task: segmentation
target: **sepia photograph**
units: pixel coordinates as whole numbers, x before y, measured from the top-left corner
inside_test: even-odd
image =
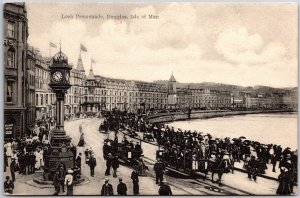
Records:
[[[24,196],[113,196],[170,196],[174,195],[195,196],[221,196],[298,195],[298,3],[191,3],[187,2],[143,3],[94,3],[73,2],[65,3],[43,2],[26,2],[7,2],[3,4],[3,102],[4,108],[3,195]]]

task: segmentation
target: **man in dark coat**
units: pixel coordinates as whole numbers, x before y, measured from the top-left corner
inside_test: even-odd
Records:
[[[4,192],[9,194],[13,194],[14,185],[13,181],[11,181],[9,176],[6,176],[6,181],[4,183]]]
[[[15,182],[15,174],[17,167],[17,165],[15,161],[15,158],[12,158],[12,162],[10,164],[10,169],[11,173],[12,181]]]
[[[95,155],[93,154],[92,153],[90,160],[89,159],[90,173],[93,178],[94,176],[94,170],[97,164],[96,161]]]
[[[160,184],[158,183],[163,181],[163,175],[165,170],[165,166],[164,165],[161,161],[162,160],[158,160],[158,162],[156,162],[154,166],[154,170],[156,174],[156,184]]]
[[[111,164],[111,165],[113,169],[113,177],[117,178],[115,177],[117,177],[117,173],[116,175],[117,171],[118,167],[119,169],[119,163],[118,156],[114,156],[116,157],[113,157]]]
[[[23,157],[24,159],[21,158],[21,162],[24,163],[25,167],[25,174],[31,174],[31,170],[32,160],[29,154],[29,152],[27,152]],[[35,165],[35,162],[34,163]]]
[[[81,157],[82,153],[79,153],[78,157],[76,159],[76,165],[79,169],[80,167],[79,174],[80,176],[81,174]]]
[[[110,147],[105,140],[103,147],[103,159],[105,159],[106,161],[108,154],[109,152],[110,154]]]
[[[66,169],[64,164],[62,163],[61,163],[58,168],[59,174],[59,179],[61,186],[62,192],[65,192],[64,188],[65,186],[65,181]]]
[[[127,195],[127,188],[126,184],[122,182],[122,178],[119,178],[119,183],[117,187],[117,191],[118,195]]]
[[[162,184],[159,189],[158,194],[159,192],[159,195],[167,196],[172,195],[172,191],[169,185],[168,185],[166,180],[164,179],[162,182]]]
[[[137,168],[134,168],[133,173],[132,171],[131,177],[133,184],[133,191],[134,195],[138,195],[139,193],[139,176]]]
[[[113,189],[112,185],[107,182],[109,181],[108,178],[105,178],[105,183],[102,185],[101,194],[102,195],[104,196],[113,195]]]
[[[258,173],[257,160],[256,162],[255,156],[251,156],[251,158],[249,162],[248,163],[247,174],[248,172],[248,177],[251,181],[252,177],[254,181],[256,181],[256,177]]]
[[[54,195],[58,195],[60,191],[61,182],[60,178],[59,171],[57,170],[53,177],[53,183],[55,190],[55,191]]]
[[[30,173],[35,173],[35,169],[36,157],[32,152],[30,155]]]
[[[110,174],[110,170],[112,163],[112,156],[110,152],[107,157],[106,166],[105,176],[111,175]]]

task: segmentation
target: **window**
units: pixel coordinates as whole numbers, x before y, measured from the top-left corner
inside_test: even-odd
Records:
[[[41,105],[43,105],[43,94],[41,94]]]
[[[14,38],[15,30],[15,23],[13,22],[8,22],[7,31],[7,36],[11,38]]]
[[[15,51],[11,49],[8,51],[7,64],[7,66],[13,68],[15,67]]]
[[[36,101],[36,106],[38,106],[38,94],[36,94],[36,98],[35,103]]]
[[[14,87],[14,81],[10,80],[8,80],[7,83],[7,91],[6,98],[6,102],[13,102]]]

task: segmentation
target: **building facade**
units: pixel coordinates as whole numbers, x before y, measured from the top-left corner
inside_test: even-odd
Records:
[[[33,47],[27,46],[27,61],[26,66],[27,64],[26,71],[27,69],[26,75],[27,73],[26,80],[26,103],[27,107],[26,112],[26,126],[30,127],[34,127],[33,126],[36,120],[35,119],[36,110],[35,106],[35,68],[36,58],[35,54],[34,49]]]
[[[50,64],[49,58],[42,57],[38,50],[39,49],[35,49],[36,56],[35,71],[35,94],[36,116],[36,120],[38,121],[46,118],[53,117],[55,116],[56,108],[56,99],[55,95],[52,91],[48,84],[50,83],[50,72],[49,68]]]
[[[215,88],[203,87],[205,88],[191,89],[192,95],[191,94],[192,100],[192,107],[196,109],[209,110],[229,108],[231,105],[231,96],[229,91],[220,90]]]
[[[157,83],[129,80],[110,78],[94,74],[93,69],[91,65],[87,76],[83,64],[80,53],[76,68],[72,67],[70,78],[70,82],[72,86],[67,92],[65,102],[65,113],[66,117],[78,117],[84,114],[89,115],[95,115],[104,110],[110,110],[117,109],[130,112],[143,112],[151,110],[166,110],[164,109],[174,110],[178,109],[185,110],[189,109],[202,110],[244,109],[277,109],[282,107],[285,101],[291,106],[295,106],[290,95],[283,99],[282,94],[260,95],[252,95],[246,92],[239,92],[231,93],[230,91],[214,86],[198,86],[193,85],[193,88],[181,86],[177,86],[177,82],[173,74],[168,81],[158,81],[164,83]],[[35,83],[36,101],[36,115],[37,119],[54,116],[55,108],[55,96],[51,89],[48,85],[49,81],[49,61],[36,54]]]
[[[27,108],[26,99],[26,81],[27,71],[26,62],[27,46],[28,28],[27,13],[25,3],[4,3],[4,18],[3,22],[4,38],[4,44],[3,48],[4,56],[4,126],[4,138],[13,138],[22,137],[26,131],[26,106]]]

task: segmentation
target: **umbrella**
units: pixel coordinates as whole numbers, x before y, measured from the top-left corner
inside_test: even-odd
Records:
[[[241,136],[238,138],[242,139],[246,139],[246,137],[245,136]]]

